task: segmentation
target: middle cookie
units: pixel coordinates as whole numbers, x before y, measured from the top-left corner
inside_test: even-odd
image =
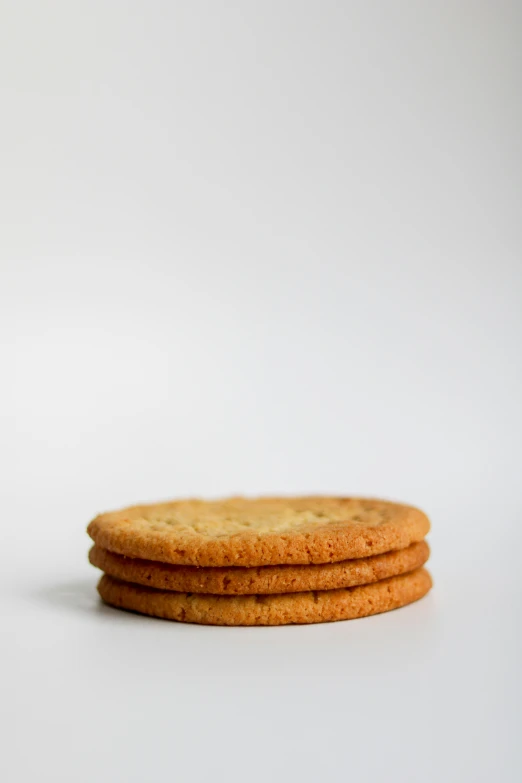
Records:
[[[183,592],[206,593],[220,595],[265,594],[328,590],[372,583],[390,577],[406,573],[420,567],[429,559],[429,548],[426,541],[420,541],[405,548],[368,557],[318,565],[287,565],[254,567],[201,567],[174,565],[153,561],[131,558],[111,552],[95,545],[89,553],[89,562],[111,576],[124,581],[161,589]]]

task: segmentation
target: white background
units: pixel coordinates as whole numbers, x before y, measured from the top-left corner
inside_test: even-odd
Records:
[[[521,7],[515,2],[26,2],[0,3],[0,285],[2,466],[0,708],[3,781],[308,781],[519,781],[522,770],[520,735],[522,456]],[[397,612],[354,622],[273,629],[223,629],[181,625],[128,615],[99,605],[95,572],[87,563],[86,524],[98,511],[161,498],[266,493],[370,494],[412,502],[431,514],[434,591],[420,603]]]

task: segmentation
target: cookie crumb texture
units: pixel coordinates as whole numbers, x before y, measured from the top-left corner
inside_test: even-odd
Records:
[[[307,624],[359,618],[392,610],[421,599],[430,589],[433,583],[426,568],[420,568],[412,572],[380,581],[373,584],[335,590],[269,595],[220,596],[166,591],[126,583],[105,575],[100,580],[98,590],[102,599],[112,606],[156,617],[183,622],[210,625],[241,626],[266,626],[292,624]]]
[[[90,523],[87,531],[98,547],[129,557],[182,565],[210,567],[231,566],[252,567],[287,564],[320,564],[370,556],[404,548],[424,538],[429,531],[430,525],[427,516],[418,509],[401,504],[370,499],[318,497],[248,499],[239,497],[218,501],[184,500],[158,504],[137,506],[100,515]]]
[[[335,589],[370,583],[411,571],[423,565],[429,558],[429,546],[424,540],[403,549],[368,557],[328,564],[265,566],[255,568],[241,567],[220,567],[210,568],[174,565],[125,557],[93,545],[89,555],[90,562],[109,575],[123,581],[166,590],[227,595],[258,594],[271,594]]]

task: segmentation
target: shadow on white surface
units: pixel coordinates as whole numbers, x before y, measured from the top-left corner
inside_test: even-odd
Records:
[[[110,608],[101,602],[96,591],[95,582],[91,579],[83,579],[59,583],[55,585],[47,585],[38,589],[33,589],[30,594],[31,598],[45,603],[54,608],[91,613],[95,612],[99,613]]]

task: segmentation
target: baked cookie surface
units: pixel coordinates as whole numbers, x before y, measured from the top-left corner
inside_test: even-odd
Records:
[[[183,500],[157,504],[136,506],[99,515],[88,525],[88,532],[98,547],[129,557],[183,565],[211,567],[230,566],[256,567],[269,565],[330,563],[369,556],[404,548],[424,538],[430,527],[429,520],[423,512],[411,506],[380,500],[318,496],[312,497],[248,499],[240,497],[217,501]]]
[[[111,576],[126,582],[139,584],[163,590],[230,595],[253,594],[270,594],[335,589],[370,583],[411,571],[423,565],[429,557],[429,546],[424,540],[405,548],[364,558],[342,561],[332,564],[264,566],[255,568],[241,567],[216,567],[212,568],[174,565],[125,557],[93,545],[89,555],[90,562]]]
[[[106,575],[102,576],[98,586],[99,595],[106,603],[116,607],[156,617],[183,622],[210,625],[245,626],[257,626],[316,623],[358,618],[392,610],[413,602],[423,597],[431,589],[432,581],[427,569],[419,568],[412,572],[370,584],[345,589],[268,595],[218,596],[214,595],[166,591],[123,582]]]

